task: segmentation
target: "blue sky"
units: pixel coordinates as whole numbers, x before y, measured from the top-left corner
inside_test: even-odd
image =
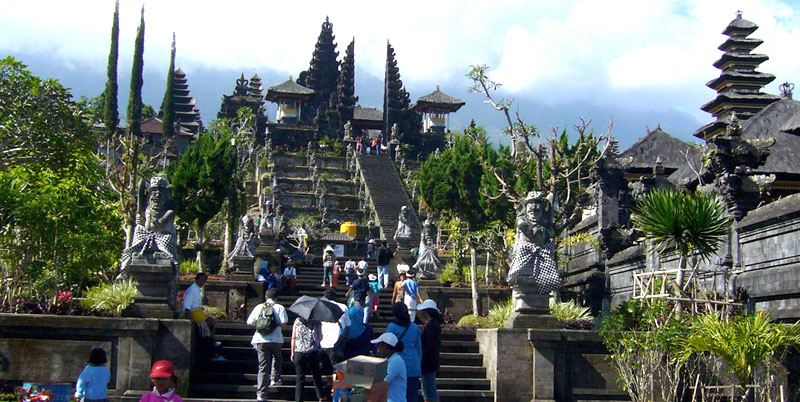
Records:
[[[800,82],[800,5],[798,1],[754,0],[657,1],[653,0],[501,1],[293,1],[153,1],[146,3],[145,100],[158,107],[169,60],[169,47],[173,31],[177,34],[178,63],[187,74],[205,121],[215,117],[222,94],[231,92],[240,71],[248,76],[256,72],[265,78],[265,88],[307,68],[321,22],[330,15],[341,54],[351,38],[356,37],[357,91],[365,105],[380,106],[386,39],[395,47],[402,77],[414,99],[431,91],[437,84],[450,94],[465,99],[469,104],[452,118],[454,128],[462,128],[471,118],[497,132],[502,124],[480,97],[465,93],[469,83],[464,76],[472,64],[490,64],[493,79],[504,84],[502,95],[516,99],[522,115],[545,131],[551,126],[565,127],[575,123],[580,115],[594,119],[598,131],[611,119],[624,146],[659,124],[678,137],[690,140],[692,131],[712,118],[698,108],[715,94],[703,84],[720,73],[711,65],[721,54],[717,47],[725,39],[720,33],[739,9],[761,28],[752,36],[765,41],[757,51],[771,56],[759,69],[778,77],[765,91],[777,94],[777,85],[783,81]],[[113,1],[45,1],[5,2],[0,17],[0,55],[10,54],[27,62],[36,73],[61,79],[77,95],[97,95],[104,82]],[[123,81],[128,74],[141,1],[121,0],[120,75]],[[120,82],[120,103],[127,99],[127,82]]]

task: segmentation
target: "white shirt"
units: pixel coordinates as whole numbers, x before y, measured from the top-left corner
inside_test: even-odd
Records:
[[[256,330],[250,344],[255,345],[261,343],[278,343],[282,344],[284,340],[282,333],[280,324],[286,324],[288,319],[285,308],[276,302],[272,307],[273,312],[278,320],[278,326],[274,329],[272,333],[267,336],[263,336]],[[248,325],[256,325],[257,319],[259,318],[266,303],[261,303],[255,307],[248,317],[247,322]]]
[[[292,267],[288,267],[284,269],[283,275],[288,276],[296,276],[296,268]]]
[[[198,308],[202,308],[202,303],[201,288],[196,284],[198,283],[194,283],[185,291],[183,299],[183,306],[184,310],[194,310]]]
[[[364,260],[362,260],[358,262],[358,268],[361,269],[367,269],[368,263]]]
[[[343,313],[338,322],[322,322],[321,325],[322,338],[320,342],[320,347],[323,349],[330,349],[334,347],[339,338],[341,329],[349,327],[351,322],[347,313],[347,308],[345,304],[339,303],[334,301],[330,301],[340,307],[344,313]]]
[[[351,260],[347,260],[349,261],[345,262],[345,269],[348,270],[354,270],[356,266],[356,265],[355,261]]]

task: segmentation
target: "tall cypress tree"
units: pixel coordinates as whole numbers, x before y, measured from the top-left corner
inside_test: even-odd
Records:
[[[107,80],[104,93],[104,121],[107,138],[111,138],[115,133],[119,120],[118,103],[117,99],[118,93],[117,75],[118,53],[119,27],[119,1],[116,2],[111,32],[111,42],[107,68]]]
[[[403,107],[404,109],[404,94],[403,85],[395,57],[395,51],[387,39],[387,52],[385,72],[384,102],[383,107],[384,136],[388,136],[391,131],[392,126],[396,123],[400,123]]]
[[[345,124],[353,119],[354,108],[359,98],[354,95],[355,91],[354,76],[355,71],[354,60],[354,38],[347,48],[344,58],[342,62],[338,79],[336,92],[332,93],[329,105],[328,116],[330,130],[338,136],[343,132],[343,128]]]
[[[315,94],[308,106],[308,114],[305,116],[317,116],[317,109],[322,108],[324,112],[327,108],[331,94],[336,90],[337,81],[339,73],[338,51],[336,51],[335,35],[333,33],[333,28],[327,16],[325,21],[322,25],[320,34],[314,50],[307,74],[300,74],[302,80],[298,80],[298,83],[314,90]],[[324,113],[319,116],[318,123],[327,127],[326,114]]]
[[[127,123],[129,135],[137,138],[141,136],[142,102],[143,72],[144,32],[145,34],[144,9],[142,6],[140,23],[135,41],[134,55],[133,60],[131,76],[130,91],[127,112]]]
[[[173,33],[173,37],[170,63],[167,78],[165,93],[161,108],[163,138],[166,140],[174,135],[175,121],[174,88],[174,66],[176,51],[175,33]]]

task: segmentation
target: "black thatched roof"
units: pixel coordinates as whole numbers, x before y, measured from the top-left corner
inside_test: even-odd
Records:
[[[267,92],[266,99],[275,102],[280,97],[310,98],[315,92],[314,90],[305,87],[298,84],[290,78],[288,80],[280,84],[269,88]]]
[[[375,108],[367,108],[356,105],[354,109],[353,121],[354,120],[383,121],[383,112]]]
[[[795,114],[787,120],[781,128],[781,131],[791,134],[796,135],[800,135],[800,114]]]
[[[788,99],[782,99],[772,103],[749,119],[742,122],[742,136],[745,140],[774,138],[775,142],[773,146],[769,148],[770,153],[764,165],[754,170],[756,173],[765,174],[780,173],[800,175],[800,137],[783,131],[792,121],[800,123],[800,101]],[[670,176],[670,181],[677,184],[686,179],[695,180],[697,175],[685,165]]]
[[[354,240],[354,238],[345,233],[325,233],[320,237],[320,241],[325,242],[337,242],[341,243],[346,242],[350,242]]]
[[[663,131],[660,126],[652,131],[648,131],[647,135],[641,138],[629,148],[621,153],[617,159],[621,159],[631,157],[632,161],[624,166],[627,168],[640,169],[644,168],[651,169],[656,165],[656,160],[660,158],[663,167],[668,171],[677,169],[686,164],[685,152],[689,147],[687,143]]]
[[[431,93],[423,96],[419,98],[413,108],[416,110],[421,110],[436,109],[440,110],[445,109],[449,112],[455,112],[465,104],[463,100],[453,97],[442,92],[437,84],[436,90]]]
[[[727,36],[731,36],[735,34],[743,34],[748,35],[758,29],[758,26],[754,23],[748,20],[742,18],[741,12],[737,12],[736,18],[730,22],[726,29],[722,33]]]

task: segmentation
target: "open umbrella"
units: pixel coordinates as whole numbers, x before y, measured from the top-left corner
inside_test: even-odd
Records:
[[[305,320],[332,322],[337,322],[343,313],[341,307],[334,303],[323,299],[307,296],[301,296],[287,309]]]

